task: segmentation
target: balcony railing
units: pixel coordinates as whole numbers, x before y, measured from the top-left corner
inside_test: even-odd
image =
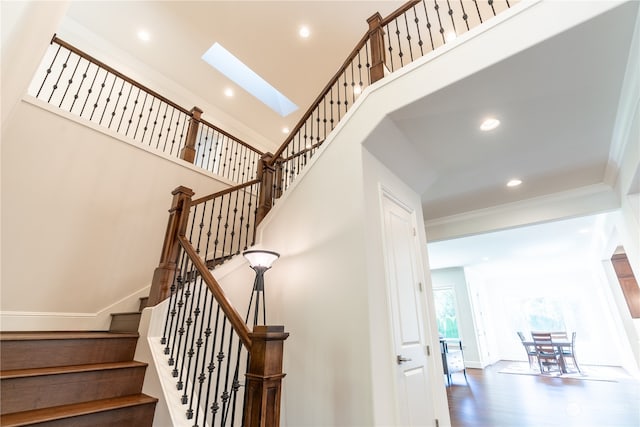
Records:
[[[201,118],[202,110],[196,107],[187,110],[149,88],[137,82],[73,46],[54,36],[28,91],[34,97],[101,127],[108,129],[139,144],[158,151],[172,157],[182,159],[235,183],[241,184],[256,178],[258,161],[264,153]]]

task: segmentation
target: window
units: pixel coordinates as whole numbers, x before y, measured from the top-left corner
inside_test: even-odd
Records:
[[[565,331],[566,329],[563,313],[563,304],[559,299],[549,297],[527,298],[523,303],[522,307],[525,318],[530,330],[535,331]]]
[[[458,328],[455,293],[454,288],[445,288],[441,289],[434,289],[434,297],[439,337],[460,339],[460,336]]]

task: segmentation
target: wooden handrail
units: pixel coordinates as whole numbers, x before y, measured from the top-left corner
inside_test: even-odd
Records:
[[[158,93],[128,77],[90,55],[70,44],[62,40],[55,35],[54,35],[50,43],[56,43],[86,59],[104,69],[117,76],[123,80],[139,88],[153,96],[168,104],[187,115],[191,117],[192,113],[190,111],[176,104]]]
[[[255,184],[260,183],[260,179],[254,179],[243,184],[237,185],[215,193],[193,200],[189,205],[192,206],[205,202],[220,196],[228,194],[241,189]]]
[[[280,157],[287,146],[293,139],[297,133],[302,128],[308,117],[313,111],[317,105],[333,86],[344,70],[357,55],[361,48],[365,45],[369,38],[369,32],[367,31],[348,56],[339,69],[325,86],[319,95],[315,99],[285,140],[275,153],[270,164],[271,165]],[[403,5],[387,17],[382,20],[382,25],[385,25],[392,20],[396,18],[406,11],[420,2],[422,0],[411,0],[410,2]]]
[[[179,236],[178,240],[184,251],[185,251],[212,293],[237,334],[246,348],[251,349],[252,343],[250,336],[250,331],[241,317],[231,304],[220,286],[206,266],[203,260],[197,253],[189,241],[183,236]]]
[[[368,34],[365,34],[352,51],[339,69],[325,86],[319,95],[315,99],[311,105],[306,111],[289,135],[273,156],[270,165],[274,165],[275,159],[279,158],[288,145],[305,123],[308,117],[313,111],[321,100],[329,91],[333,86],[338,78],[363,46],[364,46],[368,39]]]
[[[323,140],[318,142],[318,143],[312,145],[308,148],[305,148],[301,150],[296,153],[294,153],[288,157],[279,159],[278,161],[283,162],[287,162],[296,158],[308,152],[318,148],[319,147],[323,144],[325,140],[323,138]]]
[[[243,141],[223,130],[212,124],[204,119],[200,119],[200,123],[212,128],[217,132],[227,137],[232,139],[242,145],[250,149],[255,152],[261,156],[265,153],[259,150],[247,143]]]
[[[403,5],[386,17],[382,19],[381,24],[383,27],[398,17],[403,14],[414,6],[420,3],[423,0],[412,0],[407,3]]]

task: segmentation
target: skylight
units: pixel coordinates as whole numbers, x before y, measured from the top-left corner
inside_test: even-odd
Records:
[[[298,106],[291,101],[218,43],[214,43],[202,57],[202,59],[262,102],[283,117],[284,117],[297,110]]]

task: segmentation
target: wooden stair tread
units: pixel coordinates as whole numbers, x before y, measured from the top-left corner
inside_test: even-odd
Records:
[[[124,315],[139,315],[143,314],[139,311],[134,311],[130,312],[127,312],[111,313],[111,316]]]
[[[158,399],[142,394],[99,400],[68,405],[59,406],[9,414],[0,416],[0,425],[7,427],[39,423],[62,419],[74,416],[86,415],[120,408],[124,408],[139,405],[156,403]]]
[[[127,361],[125,362],[116,362],[93,364],[63,366],[45,367],[41,368],[21,369],[0,371],[0,380],[48,375],[54,375],[71,373],[75,373],[95,371],[116,369],[142,367],[147,367],[146,363],[135,361]]]
[[[75,339],[88,339],[101,338],[105,339],[114,338],[121,338],[125,337],[138,338],[139,334],[136,332],[124,332],[90,331],[51,331],[29,332],[17,332],[0,332],[0,341],[15,341],[38,340],[52,340]]]

